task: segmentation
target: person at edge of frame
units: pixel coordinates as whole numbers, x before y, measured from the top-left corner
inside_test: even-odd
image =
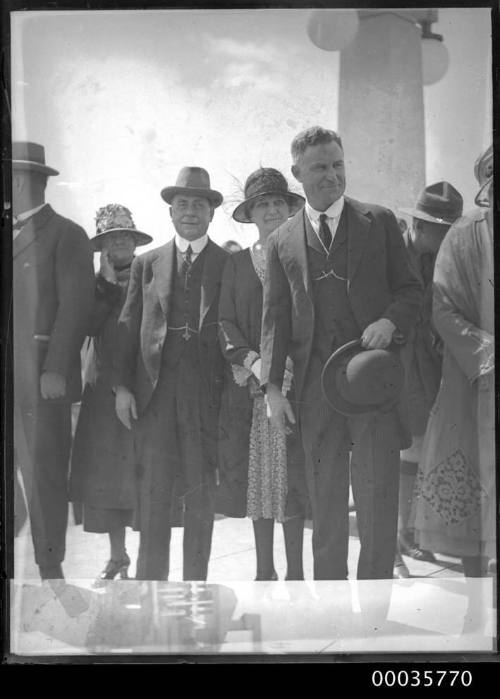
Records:
[[[56,580],[64,578],[62,566],[65,555],[65,542],[68,518],[68,475],[71,444],[71,403],[79,401],[81,393],[81,370],[80,351],[86,334],[94,299],[94,275],[90,242],[84,230],[74,222],[56,213],[46,201],[46,189],[48,177],[58,176],[59,172],[45,163],[45,148],[37,143],[20,141],[12,143],[13,245],[13,353],[14,375],[14,440],[15,462],[21,473],[30,521],[35,557],[42,580]]]

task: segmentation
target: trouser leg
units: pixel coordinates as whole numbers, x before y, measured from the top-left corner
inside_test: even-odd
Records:
[[[295,517],[283,522],[283,528],[285,543],[287,566],[286,580],[304,580],[303,561],[303,547],[304,517]]]
[[[169,570],[169,560],[171,531],[169,517],[169,508],[163,502],[150,504],[147,516],[140,526],[140,539],[136,578],[140,580],[168,580]]]
[[[27,409],[15,407],[14,428],[16,453],[21,471],[26,495],[36,562],[41,569],[58,569],[64,558],[68,511],[68,486],[67,482],[71,441],[71,416],[69,404],[42,401]]]
[[[185,498],[183,552],[183,580],[205,581],[207,579],[214,520],[214,498],[213,487],[208,484],[201,484],[192,492],[186,493]]]
[[[396,418],[391,412],[368,417],[350,418],[350,427],[352,444],[351,475],[361,547],[357,575],[358,579],[392,579],[397,535],[399,472],[399,442]]]
[[[304,394],[304,399],[300,411],[300,431],[305,454],[306,477],[312,511],[313,527],[313,537],[314,578],[318,580],[335,579],[346,579],[348,574],[347,563],[349,530],[348,523],[349,461],[347,421],[326,403],[321,391],[319,377],[309,382]]]
[[[274,567],[273,546],[274,548],[274,519],[269,519],[261,518],[253,521],[253,525],[255,542],[257,564],[256,579],[261,580],[270,580],[275,572]]]

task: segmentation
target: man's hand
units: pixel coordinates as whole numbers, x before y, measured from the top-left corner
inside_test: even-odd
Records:
[[[118,418],[125,427],[130,430],[132,426],[132,418],[137,421],[137,411],[135,399],[132,393],[124,387],[121,386],[116,389],[115,402],[115,410]]]
[[[107,250],[102,250],[100,257],[100,273],[103,278],[107,281],[113,284],[117,283],[116,273],[114,268],[109,260],[109,254]]]
[[[284,434],[289,434],[292,430],[286,425],[285,416],[291,424],[295,424],[295,418],[290,404],[286,397],[281,392],[278,387],[273,384],[267,384],[266,389],[266,393],[267,415],[274,427],[280,432]]]
[[[386,318],[382,318],[366,327],[362,335],[362,347],[369,349],[385,349],[391,342],[396,327],[393,322]]]
[[[55,372],[45,372],[41,374],[40,383],[40,387],[42,398],[47,399],[55,399],[64,397],[66,393],[66,380],[64,376]]]

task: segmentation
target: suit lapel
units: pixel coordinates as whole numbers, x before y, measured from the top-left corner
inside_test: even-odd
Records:
[[[47,203],[41,210],[31,217],[13,241],[13,255],[14,259],[24,250],[34,242],[54,213],[53,209]]]
[[[159,298],[161,307],[165,316],[167,317],[169,309],[171,293],[172,293],[173,281],[176,268],[176,248],[173,238],[160,250],[157,257],[152,264],[154,281]]]
[[[352,204],[350,200],[346,199],[345,203],[348,243],[348,288],[350,286],[367,246],[367,241],[369,230],[371,226],[371,220],[359,209]]]
[[[288,258],[291,264],[295,262],[299,268],[307,294],[312,302],[312,291],[307,254],[307,226],[309,225],[314,236],[315,235],[305,213],[305,209],[301,209],[290,222],[289,232],[283,240],[284,250],[284,259]],[[324,253],[323,249],[320,250]]]
[[[201,331],[204,320],[217,294],[217,291],[220,284],[220,266],[217,257],[214,253],[214,244],[209,240],[207,244],[205,258],[203,268],[201,284],[200,314],[199,323],[199,330]]]

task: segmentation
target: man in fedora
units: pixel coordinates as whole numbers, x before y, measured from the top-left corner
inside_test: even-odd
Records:
[[[306,473],[313,517],[314,575],[316,579],[346,579],[349,529],[348,510],[349,480],[349,454],[351,450],[351,476],[361,547],[357,574],[359,579],[392,578],[397,528],[399,449],[409,444],[409,434],[400,412],[392,408],[381,410],[372,405],[354,417],[347,417],[331,407],[321,389],[321,371],[333,351],[360,337],[364,348],[384,349],[392,345],[394,337],[406,337],[417,316],[422,296],[419,282],[411,270],[399,227],[392,212],[380,206],[362,203],[344,196],[345,184],[344,156],[341,139],[335,132],[319,127],[313,127],[297,135],[292,143],[292,173],[303,186],[307,199],[305,207],[270,236],[264,292],[261,383],[265,388],[271,418],[279,429],[286,429],[285,421],[298,422],[306,457]],[[281,391],[287,354],[293,359],[297,406],[294,411]]]
[[[68,504],[67,482],[71,437],[71,403],[79,400],[81,389],[80,352],[94,300],[94,276],[91,245],[84,230],[72,221],[57,214],[44,200],[48,176],[58,176],[58,171],[46,165],[43,145],[29,142],[14,142],[12,146],[13,241],[13,316],[14,410],[14,438],[16,462],[21,470],[27,501],[36,560],[42,579],[55,579],[64,577],[61,564],[64,559]]]
[[[169,571],[169,549],[172,507],[176,496],[184,496],[183,578],[187,580],[206,580],[213,525],[213,505],[215,481],[218,416],[224,364],[218,341],[218,303],[222,272],[228,254],[208,238],[207,231],[216,209],[222,202],[222,194],[211,189],[208,172],[200,167],[184,167],[180,172],[175,186],[164,187],[160,195],[170,206],[170,214],[176,233],[174,238],[165,245],[138,257],[132,265],[128,295],[119,320],[115,386],[117,416],[127,428],[134,427],[139,469],[139,510],[140,546],[137,571],[138,579],[167,579]]]
[[[414,207],[410,209],[401,209],[402,213],[411,216],[411,226],[403,235],[414,274],[419,278],[424,289],[424,302],[415,322],[410,338],[403,348],[401,355],[406,371],[409,423],[412,436],[412,445],[401,452],[398,529],[398,544],[394,570],[395,578],[408,578],[410,573],[403,559],[402,554],[421,561],[435,561],[433,554],[418,547],[415,542],[413,532],[408,526],[416,476],[421,455],[423,440],[430,412],[437,396],[441,380],[442,353],[439,348],[440,342],[432,323],[432,282],[436,258],[441,244],[451,225],[462,216],[463,200],[459,192],[448,182],[440,181],[424,188],[419,195]]]

